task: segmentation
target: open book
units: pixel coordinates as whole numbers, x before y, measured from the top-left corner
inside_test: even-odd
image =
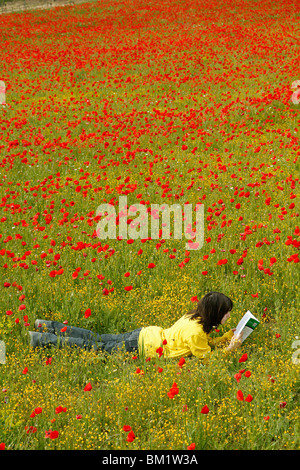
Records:
[[[234,333],[234,336],[237,337],[242,333],[242,339],[241,337],[242,342],[248,337],[259,324],[260,323],[258,319],[248,310],[238,324]]]

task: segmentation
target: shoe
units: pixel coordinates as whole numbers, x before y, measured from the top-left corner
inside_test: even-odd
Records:
[[[29,331],[29,337],[30,345],[34,348],[41,347],[45,347],[53,345],[56,346],[58,341],[58,340],[57,336],[51,333],[45,333],[35,332]]]
[[[29,339],[30,345],[34,348],[38,347],[40,344],[41,338],[41,334],[42,333],[29,331]]]

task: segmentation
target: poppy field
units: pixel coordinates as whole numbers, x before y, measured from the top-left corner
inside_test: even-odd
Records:
[[[298,98],[300,46],[300,15],[294,1],[246,0],[101,0],[96,2],[0,15],[1,49],[0,79],[5,83],[5,102],[0,107],[0,339],[6,350],[5,360],[0,366],[0,450],[300,450],[300,325],[299,318],[300,178],[300,90]],[[221,291],[232,299],[234,306],[229,320],[211,333],[215,337],[234,327],[248,309],[261,323],[239,349],[226,355],[217,347],[205,365],[195,358],[165,359],[162,348],[152,360],[120,351],[108,358],[97,352],[67,348],[32,349],[27,338],[37,318],[54,320],[104,333],[121,333],[152,324],[166,328],[195,306],[207,291]],[[204,208],[203,245],[197,249],[160,226],[158,238],[130,236],[135,218],[129,211],[118,212],[120,196],[126,196],[128,206],[143,204],[150,220],[156,217],[150,205],[180,206],[201,204]],[[105,203],[115,208],[117,230],[124,221],[128,229],[128,237],[101,238],[96,228],[101,216],[96,208]],[[193,235],[197,229],[194,221],[186,231]]]

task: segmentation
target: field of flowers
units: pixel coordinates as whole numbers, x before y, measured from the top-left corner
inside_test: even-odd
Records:
[[[299,263],[300,231],[299,208],[300,102],[291,100],[293,83],[300,78],[300,15],[294,1],[246,0],[104,0],[67,7],[0,15],[1,51],[0,79],[6,84],[6,105],[0,105],[0,283],[0,339],[6,344],[6,361],[0,365],[0,450],[68,449],[129,450],[255,450],[300,449],[299,310]],[[205,366],[193,357],[178,361],[166,360],[163,354],[152,360],[120,352],[106,359],[99,353],[69,349],[33,350],[28,343],[28,331],[33,331],[35,318],[52,319],[104,333],[117,333],[152,324],[167,327],[195,305],[202,295],[211,290],[223,292],[235,302],[230,320],[213,333],[217,336],[234,327],[248,309],[262,322],[240,348],[226,357],[217,348]],[[124,213],[118,213],[119,196],[126,196],[128,205],[144,204],[151,221],[151,204],[204,205],[204,243],[200,249],[188,249],[185,238],[162,237],[162,225],[159,237],[102,239],[97,235],[98,205],[109,202],[116,208],[118,225]],[[128,214],[128,231],[135,219]]]

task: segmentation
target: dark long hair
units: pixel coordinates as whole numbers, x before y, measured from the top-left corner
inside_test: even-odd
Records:
[[[231,311],[233,307],[233,303],[231,299],[225,295],[221,293],[217,292],[209,292],[201,298],[197,305],[196,309],[189,311],[186,315],[192,320],[196,320],[202,325],[204,332],[208,334],[212,331],[213,327],[219,325],[222,319],[227,312]]]

